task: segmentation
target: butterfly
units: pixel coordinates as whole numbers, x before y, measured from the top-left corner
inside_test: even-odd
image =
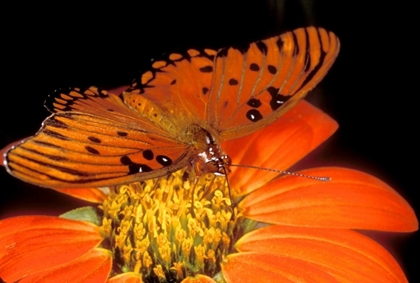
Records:
[[[227,174],[231,160],[220,146],[222,142],[247,135],[271,123],[302,99],[326,74],[338,55],[340,44],[335,34],[322,28],[307,27],[297,29],[263,40],[239,46],[234,46],[218,49],[192,49],[179,53],[172,53],[151,61],[149,69],[136,79],[127,90],[117,95],[95,87],[59,89],[46,99],[45,106],[52,114],[43,122],[40,130],[33,136],[13,147],[5,153],[5,165],[8,172],[21,180],[41,186],[55,188],[98,187],[129,183],[164,176],[190,165],[198,173]]]

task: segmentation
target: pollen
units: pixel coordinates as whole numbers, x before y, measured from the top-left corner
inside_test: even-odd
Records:
[[[103,211],[102,227],[107,239],[102,244],[114,252],[114,272],[137,272],[143,275],[143,282],[180,282],[187,277],[203,273],[212,277],[220,272],[220,264],[226,256],[234,251],[232,237],[241,221],[240,213],[232,203],[231,196],[225,177],[211,174],[205,175],[198,178],[188,171],[181,170],[166,177],[119,186],[113,189],[101,207]]]

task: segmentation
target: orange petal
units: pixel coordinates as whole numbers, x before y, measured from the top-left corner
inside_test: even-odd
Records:
[[[227,262],[222,265],[223,275],[227,283],[246,282],[324,282],[322,283],[339,282],[333,276],[329,275],[325,269],[319,266],[307,262],[303,260],[285,257],[280,255],[247,252],[245,253],[238,253],[227,256]]]
[[[248,136],[223,143],[223,147],[225,151],[232,159],[232,163],[285,170],[301,159],[318,146],[334,133],[339,125],[330,117],[314,106],[305,101],[302,101],[282,116],[274,123]],[[235,189],[245,193],[255,189],[263,185],[277,175],[266,171],[242,168],[232,167],[232,172],[229,176],[229,180],[231,184]]]
[[[34,274],[28,276],[19,281],[19,283],[29,283],[70,282],[74,283],[97,282],[106,282],[112,267],[112,255],[109,250],[101,249],[95,249],[90,251],[86,254],[72,261],[50,269]]]
[[[188,277],[181,281],[181,283],[216,283],[216,281],[209,277],[204,275],[199,274],[193,277]]]
[[[236,248],[240,251],[261,253],[266,254],[279,255],[294,259],[299,259],[318,266],[340,282],[408,282],[400,267],[393,257],[381,246],[369,238],[351,230],[309,228],[285,226],[270,226],[252,232],[247,234],[236,243]]]
[[[102,237],[100,233],[100,228],[89,223],[53,217],[41,216],[21,216],[0,221],[0,277],[7,282],[14,282],[28,275],[69,262],[81,256],[94,248],[102,241]]]
[[[106,189],[90,188],[57,188],[53,190],[55,190],[61,193],[63,193],[79,199],[95,203],[101,203],[107,198]]]
[[[377,230],[403,232],[414,231],[418,229],[418,222],[413,210],[405,200],[386,184],[373,176],[359,171],[342,168],[318,168],[306,170],[299,173],[314,176],[330,176],[332,180],[324,182],[306,178],[293,176],[285,176],[248,195],[240,205],[245,209],[245,216],[254,220],[276,224],[280,224],[296,226]]]
[[[110,283],[142,283],[142,277],[140,274],[133,272],[127,272],[113,277],[107,281],[105,282]]]

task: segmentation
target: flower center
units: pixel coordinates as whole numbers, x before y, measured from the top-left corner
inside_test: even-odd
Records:
[[[225,177],[217,177],[211,173],[197,178],[189,174],[184,170],[180,170],[166,177],[119,186],[112,191],[101,207],[104,213],[103,226],[106,236],[104,243],[114,254],[114,271],[117,273],[133,271],[143,275],[144,282],[180,282],[184,277],[202,274],[213,277],[220,271],[220,264],[226,255],[233,252],[233,243],[238,237],[238,232],[239,223],[243,221],[234,205],[231,201]]]

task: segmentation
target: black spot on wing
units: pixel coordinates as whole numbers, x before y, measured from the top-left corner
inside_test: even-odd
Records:
[[[202,89],[202,93],[205,95],[208,93],[209,89],[207,87],[203,87]]]
[[[127,156],[124,156],[120,158],[121,165],[122,164],[128,166],[129,172],[129,174],[133,174],[152,171],[152,168],[145,164],[135,163]]]
[[[263,117],[259,111],[255,109],[253,109],[249,110],[246,114],[246,116],[250,121],[255,122],[256,122],[262,119]]]
[[[232,78],[233,79],[230,79],[228,83],[230,83],[228,84],[233,86],[234,85],[238,85],[238,81],[237,80]]]
[[[88,139],[93,142],[96,143],[101,143],[101,140],[100,139],[95,137],[89,136]]]
[[[268,65],[267,68],[270,74],[274,74],[273,75],[277,73],[277,69],[276,67],[272,65]]]
[[[150,150],[144,150],[143,153],[143,157],[147,160],[153,160],[154,156],[153,152]]]
[[[259,71],[260,69],[260,68],[256,63],[252,63],[250,66],[250,70],[253,71]]]
[[[120,131],[117,131],[117,135],[122,137],[126,137],[128,134],[128,133]]]
[[[204,73],[209,73],[213,72],[213,67],[211,66],[206,66],[198,69],[200,70],[200,71]]]
[[[279,94],[278,94],[270,101],[270,105],[272,109],[272,110],[276,110],[281,106],[288,100],[289,100],[291,96],[286,96]]]
[[[98,150],[90,146],[85,146],[85,148],[89,153],[93,154],[98,155],[100,154]]]
[[[270,102],[270,106],[273,111],[278,109],[281,106],[288,100],[289,100],[291,96],[288,96],[282,95],[278,93],[279,89],[274,87],[269,87],[267,90],[272,98],[271,98]]]
[[[163,166],[168,166],[172,164],[172,160],[168,157],[163,155],[159,155],[156,157],[156,161]]]
[[[65,136],[59,133],[48,129],[44,129],[42,132],[44,133],[42,134],[48,135],[48,136],[62,140],[67,140],[69,139]]]
[[[129,170],[130,174],[140,173],[145,172],[149,172],[153,169],[145,164],[132,164],[130,165],[129,166]]]
[[[51,155],[48,155],[44,153],[42,155],[52,160],[61,162],[63,161],[67,161],[68,159],[64,157]]]
[[[267,88],[267,90],[272,98],[276,96],[278,94],[279,88],[277,88],[270,86],[272,87]]]
[[[247,105],[252,106],[250,107],[256,108],[260,107],[262,104],[260,100],[259,99],[251,98],[247,103]]]
[[[126,165],[128,165],[133,164],[133,163],[129,157],[127,156],[122,156],[120,159],[121,164]]]

